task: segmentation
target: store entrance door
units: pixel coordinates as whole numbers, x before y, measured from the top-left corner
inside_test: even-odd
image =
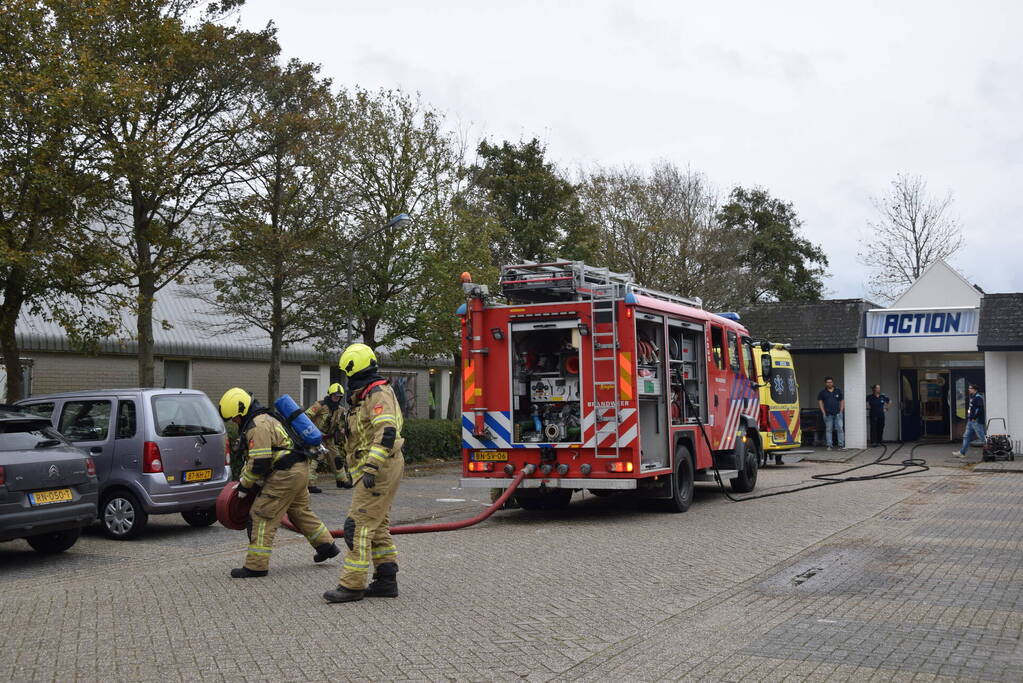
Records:
[[[952,440],[960,440],[965,430],[967,406],[967,388],[970,383],[976,384],[982,388],[981,392],[983,393],[984,381],[984,368],[956,368],[951,371],[951,392],[950,399],[952,403],[951,418]]]
[[[919,394],[919,389],[917,381],[917,369],[900,369],[900,395],[901,441],[917,441],[920,437],[921,430]]]
[[[921,437],[927,439],[939,439],[946,440],[950,438],[950,431],[949,374],[948,370],[923,370],[918,373],[918,378],[921,424]]]

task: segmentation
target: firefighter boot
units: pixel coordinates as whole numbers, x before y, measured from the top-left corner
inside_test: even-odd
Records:
[[[332,542],[328,543],[324,543],[315,547],[316,553],[313,559],[315,563],[321,563],[340,554],[339,548]]]
[[[254,578],[267,576],[269,570],[253,570],[246,567],[233,568],[230,573],[231,578]]]
[[[396,575],[398,571],[398,567],[396,563],[391,562],[380,564],[376,569],[372,581],[365,592],[365,597],[398,597],[398,585],[396,579]]]
[[[323,594],[323,598],[329,602],[334,603],[338,603],[358,601],[362,600],[364,596],[364,590],[353,590],[339,584],[334,590],[327,591]]]

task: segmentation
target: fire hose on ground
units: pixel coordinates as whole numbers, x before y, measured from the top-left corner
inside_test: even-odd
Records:
[[[536,469],[534,464],[527,464],[520,470],[500,497],[479,514],[471,518],[457,521],[427,524],[394,526],[389,529],[391,534],[406,534],[451,531],[473,526],[489,518],[494,512],[502,507],[525,477],[531,475]],[[238,482],[232,482],[225,487],[218,498],[216,506],[217,518],[224,527],[237,530],[245,529],[249,521],[249,512],[255,496],[248,496],[239,500],[236,490]],[[285,515],[281,525],[297,533],[298,530]],[[343,538],[344,534],[343,528],[329,531],[334,538]]]

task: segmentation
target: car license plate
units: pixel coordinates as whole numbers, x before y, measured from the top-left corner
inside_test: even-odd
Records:
[[[41,505],[71,501],[73,498],[71,489],[67,488],[29,493],[31,505]]]
[[[213,470],[208,468],[206,469],[187,471],[184,474],[184,480],[186,483],[193,482],[206,481],[212,479]]]
[[[506,451],[490,450],[482,450],[480,451],[476,451],[473,455],[473,459],[476,461],[507,461],[508,457]]]

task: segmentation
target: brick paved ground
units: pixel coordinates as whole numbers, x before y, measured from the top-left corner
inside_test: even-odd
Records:
[[[329,606],[318,596],[336,582],[338,566],[314,566],[308,545],[293,535],[281,535],[267,579],[232,582],[226,572],[240,563],[244,535],[217,528],[193,530],[174,517],[154,518],[153,529],[139,542],[113,543],[91,533],[63,557],[40,558],[22,542],[0,545],[0,680],[569,680],[1023,680],[1023,546],[1018,489],[1023,477],[1012,472],[971,473],[969,468],[937,467],[917,477],[847,484],[737,504],[712,489],[699,489],[691,511],[676,516],[624,499],[579,496],[567,510],[555,513],[501,511],[482,525],[457,532],[400,537],[402,597]],[[478,510],[486,491],[451,490],[457,475],[445,472],[405,482],[395,522],[431,515],[466,516]],[[773,491],[852,464],[805,462],[762,471],[759,492]],[[325,518],[338,521],[347,494],[334,491],[314,499]]]

